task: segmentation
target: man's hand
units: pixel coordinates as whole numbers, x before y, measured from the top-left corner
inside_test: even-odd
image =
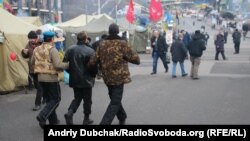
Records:
[[[23,53],[27,55],[28,53],[28,49],[23,49]]]

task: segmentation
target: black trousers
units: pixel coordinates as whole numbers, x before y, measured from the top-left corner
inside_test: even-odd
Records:
[[[240,49],[240,42],[235,42],[234,45],[235,49],[235,53],[239,53]]]
[[[42,86],[44,96],[46,100],[46,105],[41,111],[38,116],[43,120],[46,121],[48,119],[50,124],[56,123],[58,119],[57,117],[56,110],[59,105],[59,104],[61,100],[61,92],[59,82],[40,82],[41,88]]]
[[[224,61],[226,59],[224,51],[216,51],[215,60],[216,60],[220,59],[219,58],[218,59],[220,52]]]
[[[68,109],[70,112],[70,110],[74,112],[72,113],[75,113],[80,105],[82,100],[83,100],[83,104],[84,114],[85,116],[89,116],[91,113],[92,97],[92,88],[74,88],[74,98],[70,105]]]
[[[40,106],[41,104],[42,99],[43,95],[43,90],[39,82],[38,81],[38,74],[36,74],[30,73],[30,77],[28,78],[32,77],[33,79],[34,85],[37,91],[36,93],[35,104],[36,106]]]
[[[116,115],[119,121],[124,121],[127,117],[127,115],[121,103],[123,94],[124,84],[120,84],[122,85],[114,86],[110,86],[108,85],[109,96],[111,100],[105,113],[100,124],[103,125],[110,125]]]

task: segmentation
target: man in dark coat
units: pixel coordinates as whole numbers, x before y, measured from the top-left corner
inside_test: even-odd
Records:
[[[224,45],[225,41],[224,40],[224,36],[222,31],[220,31],[219,34],[216,35],[215,43],[216,51],[215,60],[219,60],[218,57],[220,53],[221,53],[221,54],[223,58],[223,60],[227,60],[226,59],[224,52]]]
[[[239,54],[240,49],[241,35],[241,33],[237,30],[239,29],[235,29],[235,31],[234,31],[232,36],[233,38],[235,50],[235,54]]]
[[[164,37],[160,35],[159,31],[154,31],[154,35],[151,39],[151,46],[153,49],[152,55],[153,57],[153,72],[150,74],[153,75],[157,73],[157,68],[158,58],[160,58],[161,59],[165,69],[166,74],[168,71],[168,66],[166,54],[168,47],[168,46]]]
[[[92,97],[92,88],[94,85],[94,81],[95,74],[98,70],[91,70],[87,69],[87,65],[90,58],[94,53],[95,51],[91,48],[87,46],[87,36],[85,32],[79,32],[77,36],[77,41],[78,39],[77,45],[73,45],[66,53],[65,55],[64,62],[69,62],[69,69],[67,70],[69,74],[69,86],[73,88],[74,92],[74,98],[70,105],[68,109],[68,111],[64,116],[66,120],[66,124],[71,125],[73,124],[73,115],[77,110],[82,100],[84,101],[84,117],[83,124],[85,125],[93,123],[93,121],[89,117],[91,113]]]
[[[189,45],[188,44],[189,55],[190,53],[190,58],[192,65],[191,69],[191,73],[190,75],[193,80],[195,80],[199,79],[198,75],[198,71],[201,59],[202,54],[203,56],[203,52],[206,48],[205,43],[203,36],[198,29],[193,36],[191,41]]]
[[[176,66],[179,61],[181,69],[182,75],[182,77],[188,76],[187,75],[186,71],[185,73],[184,62],[187,55],[187,50],[182,40],[183,40],[183,36],[180,32],[178,39],[175,41],[174,42],[171,47],[170,51],[172,55],[173,66],[172,73],[172,78],[176,78]]]

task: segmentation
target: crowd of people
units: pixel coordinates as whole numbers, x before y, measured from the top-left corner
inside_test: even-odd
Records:
[[[47,104],[40,112],[37,117],[39,124],[42,128],[46,125],[47,119],[51,125],[60,124],[56,112],[61,100],[61,92],[58,78],[58,74],[64,70],[69,73],[69,87],[73,88],[74,92],[74,98],[64,116],[67,125],[74,125],[73,117],[81,103],[83,101],[84,114],[83,125],[93,124],[93,120],[90,118],[92,102],[92,92],[95,82],[95,77],[102,77],[108,89],[108,93],[110,98],[110,102],[100,124],[107,125],[111,124],[116,115],[121,125],[125,124],[127,115],[121,103],[124,89],[124,84],[131,82],[128,66],[128,62],[139,65],[140,59],[137,53],[130,47],[125,32],[122,37],[118,36],[119,28],[116,24],[109,25],[109,35],[104,34],[99,41],[90,44],[91,40],[84,31],[77,33],[77,44],[67,48],[63,61],[59,58],[57,49],[54,42],[55,33],[51,31],[42,33],[41,31],[31,31],[28,35],[29,41],[27,45],[22,51],[22,56],[29,59],[29,80],[34,83],[37,90],[34,111],[40,110],[42,102]],[[179,62],[182,77],[188,76],[184,64],[185,60],[190,59],[191,65],[190,77],[194,80],[199,80],[198,70],[203,53],[206,49],[207,43],[210,37],[205,30],[205,26],[201,26],[201,30],[196,30],[192,35],[184,30],[175,33],[172,44],[168,45],[164,36],[157,30],[153,31],[153,35],[151,39],[152,55],[153,60],[152,67],[153,67],[151,75],[157,74],[157,69],[158,59],[160,58],[165,69],[165,73],[169,73],[169,67],[170,61],[172,61],[172,78],[177,78],[176,68]],[[215,60],[219,60],[219,54],[221,54],[223,59],[227,59],[225,55],[224,46],[227,42],[228,33],[221,29],[214,37],[214,43],[216,52],[215,56]],[[241,34],[236,28],[232,36],[235,46],[235,54],[239,54],[240,48]],[[171,60],[167,55],[168,50],[171,54]]]
[[[29,65],[30,73],[37,89],[34,111],[40,110],[42,97],[46,104],[45,106],[36,117],[41,128],[44,128],[48,119],[50,125],[56,125],[60,122],[57,116],[56,110],[60,103],[61,99],[61,91],[58,78],[59,72],[66,70],[69,74],[69,87],[73,88],[74,92],[74,98],[69,106],[68,111],[64,116],[67,124],[70,125],[74,124],[73,117],[81,103],[83,100],[84,116],[83,124],[86,125],[93,123],[93,120],[90,118],[92,101],[92,88],[94,87],[95,79],[99,69],[102,73],[103,80],[107,86],[110,98],[110,102],[100,124],[107,125],[111,124],[116,115],[119,120],[121,125],[125,124],[126,122],[127,115],[121,103],[124,89],[124,84],[131,82],[128,66],[128,62],[139,65],[140,63],[140,59],[138,55],[129,45],[125,37],[118,37],[119,27],[115,24],[111,24],[109,27],[109,35],[103,35],[101,40],[95,43],[94,49],[90,44],[90,39],[84,31],[77,34],[77,44],[70,47],[66,51],[63,61],[60,60],[57,49],[55,48],[54,39],[55,33],[51,31],[44,32],[42,43],[40,37],[35,31],[31,31],[28,35],[29,41],[27,47],[22,50],[22,56],[29,59]]]

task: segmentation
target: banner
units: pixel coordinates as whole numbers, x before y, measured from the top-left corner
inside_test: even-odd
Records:
[[[127,10],[126,18],[129,22],[130,23],[134,23],[135,19],[134,9],[133,0],[130,0],[129,5],[128,12]]]
[[[163,8],[162,10],[161,0],[151,0],[149,14],[150,12],[150,20],[156,22],[160,20],[163,14]]]

